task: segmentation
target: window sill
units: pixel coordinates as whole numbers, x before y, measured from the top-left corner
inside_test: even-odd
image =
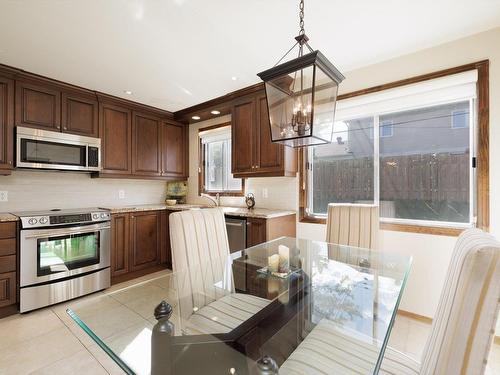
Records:
[[[381,222],[380,225],[380,229],[383,230],[395,231],[404,232],[436,235],[457,237],[467,228],[450,227],[443,227],[422,225],[408,224]]]
[[[380,221],[380,229],[383,230],[395,231],[413,233],[426,234],[456,237],[460,235],[463,231],[467,229],[462,227],[445,227],[422,225],[413,224],[393,223]],[[302,211],[299,220],[300,223],[320,224],[326,224],[326,218],[318,216],[305,216]]]
[[[231,192],[227,191],[223,191],[217,192],[211,191],[209,192],[207,191],[200,192],[214,197],[218,194],[222,197],[240,197],[244,196],[244,192],[238,191]]]

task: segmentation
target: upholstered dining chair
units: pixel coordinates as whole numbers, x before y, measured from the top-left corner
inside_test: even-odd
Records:
[[[173,271],[177,273],[176,277],[181,317],[186,323],[184,329],[192,333],[227,333],[269,304],[269,300],[245,294],[235,293],[231,272],[225,272],[226,262],[230,252],[223,210],[217,208],[189,210],[170,214],[169,221]]]
[[[377,205],[361,204],[347,204],[329,203],[328,208],[326,242],[338,244],[374,249],[378,248],[379,220],[379,210]]]
[[[469,229],[460,235],[455,246],[429,338],[425,348],[421,363],[389,347],[386,350],[379,375],[480,375],[484,373],[498,315],[500,292],[500,243],[490,235],[478,229]],[[377,351],[370,338],[348,332],[329,321],[321,321],[283,364],[280,369],[280,374],[303,374],[312,375],[319,374],[346,375],[366,373],[366,362],[368,358],[376,359]]]

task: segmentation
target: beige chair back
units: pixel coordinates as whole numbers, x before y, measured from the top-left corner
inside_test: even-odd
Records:
[[[217,208],[211,209],[189,210],[172,213],[169,217],[169,228],[172,256],[173,271],[177,273],[175,277],[181,305],[181,314],[185,319],[193,313],[193,308],[200,308],[220,298],[229,292],[223,288],[232,286],[232,280],[224,280],[230,273],[224,272],[225,262],[230,252],[223,210]]]
[[[457,240],[433,324],[433,328],[424,353],[420,375],[480,375],[484,374],[486,363],[493,338],[498,313],[500,293],[500,243],[490,235],[477,229],[470,229],[461,234]]]
[[[378,248],[379,222],[379,213],[378,206],[374,205],[360,204],[341,204],[329,203],[328,211],[326,241],[332,243],[374,249]]]

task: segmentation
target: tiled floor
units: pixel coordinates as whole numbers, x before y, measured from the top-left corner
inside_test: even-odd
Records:
[[[22,315],[16,315],[0,320],[0,375],[36,374],[79,375],[123,374],[122,370],[72,321],[65,311],[68,306],[76,306],[74,301]],[[149,335],[142,342],[140,338],[146,324],[150,329],[154,323],[152,311],[159,298],[168,298],[168,291],[155,285],[156,281],[165,276],[163,271],[133,281],[117,285],[103,292],[94,294],[77,300],[78,306],[83,306],[78,313],[86,322],[99,331],[99,335],[106,338],[106,342],[123,351],[130,350],[136,355],[148,343]],[[388,345],[417,359],[420,359],[431,325],[402,316],[398,316]],[[493,346],[486,375],[500,374],[500,345]],[[136,290],[125,288],[146,281],[150,281],[145,287],[146,293],[138,296]],[[130,347],[130,341],[127,337],[139,338],[136,342],[137,347]],[[117,319],[99,319],[105,313],[114,315]],[[109,294],[117,291],[123,291],[110,298]]]

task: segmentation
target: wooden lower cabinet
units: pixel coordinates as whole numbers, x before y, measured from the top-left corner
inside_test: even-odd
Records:
[[[247,224],[246,241],[247,247],[249,247],[284,236],[292,237],[296,237],[296,215],[293,214],[266,219],[264,218],[247,218]]]
[[[0,318],[17,312],[17,280],[18,280],[16,263],[17,241],[17,222],[5,222],[0,224]]]
[[[145,212],[139,212],[131,214],[130,221],[130,270],[135,271],[150,267],[160,263],[161,241],[161,215],[160,211],[147,211]]]
[[[112,214],[111,233],[111,276],[114,277],[129,273],[129,242],[130,214],[127,213],[123,214]]]
[[[5,273],[0,274],[0,308],[16,304],[17,300],[16,295],[16,272],[11,272]]]
[[[170,247],[168,233],[168,212],[164,211],[148,211],[128,213],[118,213],[112,215],[111,228],[111,274],[113,283],[119,282],[158,270],[160,268],[171,267],[171,262]]]

